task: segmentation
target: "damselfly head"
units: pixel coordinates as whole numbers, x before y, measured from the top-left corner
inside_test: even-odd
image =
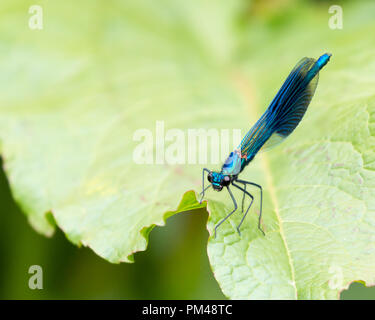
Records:
[[[207,177],[209,182],[212,184],[213,189],[217,191],[221,191],[222,190],[224,186],[228,186],[229,185],[231,181],[231,177],[229,175],[225,175],[221,173],[217,172],[210,172]]]

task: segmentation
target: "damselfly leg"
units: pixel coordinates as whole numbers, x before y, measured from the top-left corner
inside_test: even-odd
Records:
[[[255,183],[243,180],[236,180],[236,182],[239,182],[245,185],[247,184],[252,185],[258,188],[259,188],[260,192],[260,210],[258,223],[258,227],[261,232],[262,232],[264,236],[265,234],[261,227],[261,222],[262,210],[263,196],[262,187],[259,185]],[[241,222],[242,224],[242,221]]]
[[[240,222],[237,227],[237,231],[241,236],[240,227],[244,220],[250,208],[251,207],[254,200],[254,197],[248,192],[243,188],[233,182],[232,183],[233,187],[234,186],[243,192],[244,195],[248,195],[251,199],[250,205],[248,207],[245,213],[242,217]]]
[[[204,185],[205,178],[204,174],[205,172],[210,173],[210,170],[206,169],[208,168],[203,168],[202,173],[202,192],[199,194],[201,194],[201,198],[199,202],[202,203],[204,196],[206,190],[211,187],[211,184],[209,185],[205,188]]]
[[[217,228],[226,220],[237,210],[237,204],[235,199],[229,187],[227,185],[227,189],[229,193],[234,204],[234,210],[232,211],[216,225],[215,228],[214,236],[216,239],[216,236]]]
[[[242,214],[244,212],[244,208],[245,194],[247,193],[243,192],[242,202],[242,206],[241,210]],[[247,184],[243,183],[244,189],[246,192],[246,185]],[[236,180],[237,182],[239,181],[237,180]]]

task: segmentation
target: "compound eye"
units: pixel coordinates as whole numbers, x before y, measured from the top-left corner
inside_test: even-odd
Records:
[[[208,180],[211,184],[212,180],[212,173],[209,173],[207,177]]]

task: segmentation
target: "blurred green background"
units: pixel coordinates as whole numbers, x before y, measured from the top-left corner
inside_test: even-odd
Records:
[[[13,201],[5,174],[1,170],[0,175],[1,226],[0,241],[0,299],[7,299],[175,299],[225,299],[211,272],[206,251],[208,233],[205,227],[208,212],[200,210],[170,217],[165,228],[156,228],[151,232],[148,250],[135,254],[135,263],[114,265],[102,259],[86,248],[78,248],[70,243],[59,229],[51,239],[38,235],[27,222],[24,215]],[[251,1],[242,18],[255,17],[281,28],[283,23],[289,16],[284,14],[289,11],[295,1],[289,0],[262,1]],[[342,293],[341,299],[375,299],[375,287],[367,288],[359,283],[353,283],[350,288]],[[29,275],[28,270],[30,266],[36,264],[43,268],[43,290],[31,290],[28,286]],[[325,11],[329,4],[341,4],[348,1],[305,0],[312,7],[322,7]]]

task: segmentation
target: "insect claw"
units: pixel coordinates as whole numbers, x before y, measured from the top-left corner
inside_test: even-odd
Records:
[[[241,238],[241,233],[239,227],[236,228],[239,235]]]
[[[264,237],[265,235],[265,233],[261,227],[259,223],[258,228],[262,233]]]

